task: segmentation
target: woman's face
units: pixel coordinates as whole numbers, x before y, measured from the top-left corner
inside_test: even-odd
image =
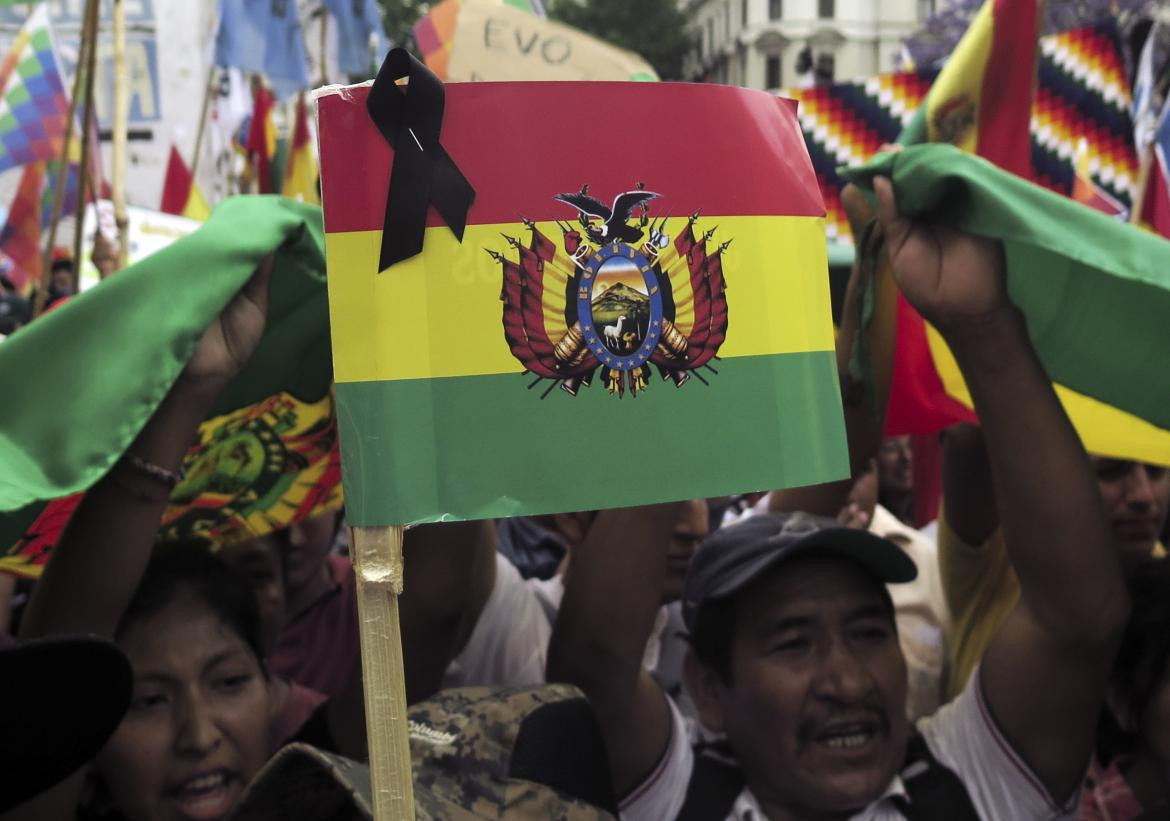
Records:
[[[243,640],[192,593],[182,592],[164,609],[128,627],[118,641],[130,659],[134,673],[133,699],[125,718],[97,760],[98,769],[117,808],[131,821],[162,821],[172,819],[220,819],[228,814],[249,782],[266,761],[269,717],[269,687],[254,653]]]

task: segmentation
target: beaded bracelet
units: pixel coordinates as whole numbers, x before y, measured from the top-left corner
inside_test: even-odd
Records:
[[[184,477],[182,470],[172,471],[142,459],[134,454],[127,452],[122,455],[122,460],[125,464],[139,473],[155,480],[164,485],[169,489],[173,489],[181,482]]]

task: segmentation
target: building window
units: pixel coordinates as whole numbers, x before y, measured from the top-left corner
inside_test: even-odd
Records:
[[[741,25],[745,27],[748,25],[749,17],[749,0],[741,0]]]
[[[818,0],[818,14],[821,19],[830,19],[835,17],[835,4],[834,0]]]
[[[781,60],[779,56],[775,55],[769,55],[766,59],[766,68],[765,87],[768,89],[778,89],[781,85]]]
[[[782,16],[782,0],[769,0],[769,20],[779,20]]]
[[[707,19],[707,30],[709,50],[709,55],[714,55],[716,50],[715,41],[714,20],[713,17]]]

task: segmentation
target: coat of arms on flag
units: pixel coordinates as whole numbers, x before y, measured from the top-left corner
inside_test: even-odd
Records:
[[[524,220],[532,236],[528,248],[508,235],[504,236],[519,255],[518,263],[488,249],[503,268],[503,324],[509,348],[528,373],[553,381],[541,398],[558,384],[572,397],[598,373],[609,394],[636,396],[649,387],[652,364],[663,378],[682,388],[692,373],[705,384],[700,368],[717,373],[708,363],[715,357],[727,334],[728,310],[721,258],[731,240],[706,253],[715,229],[697,238],[695,232],[698,211],[691,215],[671,245],[670,217],[650,218],[650,202],[660,195],[640,187],[619,193],[610,207],[590,195],[586,183],[579,192],[556,195],[556,200],[576,209],[578,226],[557,219],[555,224],[562,235],[560,249],[534,222]]]

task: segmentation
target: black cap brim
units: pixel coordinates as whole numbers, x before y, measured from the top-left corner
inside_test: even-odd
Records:
[[[842,527],[832,527],[816,531],[795,541],[767,550],[768,543],[782,534],[761,540],[759,554],[727,570],[717,584],[702,590],[700,599],[684,596],[683,609],[684,621],[688,630],[693,630],[698,611],[702,604],[734,595],[773,567],[787,561],[813,553],[823,556],[837,556],[854,562],[882,583],[903,583],[913,581],[918,575],[917,567],[912,559],[895,543],[864,530]]]

